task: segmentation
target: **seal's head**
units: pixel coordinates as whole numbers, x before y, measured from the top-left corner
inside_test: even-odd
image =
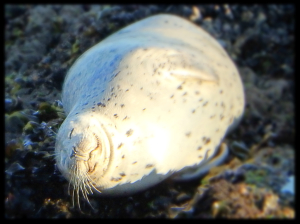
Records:
[[[79,115],[70,116],[65,120],[61,126],[57,135],[55,150],[56,161],[58,168],[61,172],[69,181],[69,183],[73,185],[73,198],[76,191],[78,199],[80,191],[88,201],[87,194],[92,193],[92,189],[99,191],[95,183],[95,178],[103,176],[108,167],[110,159],[110,144],[102,124],[93,117],[82,114],[77,114]]]

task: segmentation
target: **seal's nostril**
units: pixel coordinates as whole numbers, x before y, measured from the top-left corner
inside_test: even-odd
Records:
[[[76,154],[76,150],[74,146],[73,149],[74,150],[72,150],[70,155],[70,159],[74,158]]]

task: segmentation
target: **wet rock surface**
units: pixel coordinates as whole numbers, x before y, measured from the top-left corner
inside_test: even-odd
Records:
[[[79,217],[92,218],[150,218],[294,218],[294,195],[280,190],[295,174],[294,161],[295,118],[294,113],[294,5],[158,5],[5,5],[5,207],[5,218],[75,218]],[[168,180],[146,191],[127,197],[114,198],[90,196],[90,202],[94,209],[84,200],[80,200],[81,212],[77,205],[73,208],[71,198],[68,194],[68,183],[57,170],[53,157],[56,133],[65,116],[60,101],[62,84],[67,71],[76,59],[86,50],[117,30],[133,22],[158,13],[169,13],[182,16],[195,22],[213,35],[228,52],[238,66],[244,83],[247,103],[244,118],[236,130],[225,139],[233,152],[224,165],[214,168],[204,177],[194,181],[179,183]]]

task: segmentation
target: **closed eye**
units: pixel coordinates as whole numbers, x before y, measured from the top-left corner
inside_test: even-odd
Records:
[[[73,132],[74,128],[73,128],[70,133],[69,135],[69,139],[71,139],[71,136]]]

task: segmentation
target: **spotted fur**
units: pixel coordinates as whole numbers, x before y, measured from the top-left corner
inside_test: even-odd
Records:
[[[182,18],[171,15],[156,15],[130,25],[108,37],[84,53],[73,65],[66,76],[63,88],[62,99],[67,117],[58,132],[56,146],[56,161],[59,169],[75,188],[77,193],[82,192],[86,199],[89,192],[95,189],[103,194],[120,195],[133,193],[149,187],[163,180],[172,174],[189,167],[192,172],[217,154],[217,149],[227,131],[235,126],[241,118],[244,108],[244,95],[242,83],[238,71],[230,58],[218,42],[201,28]]]

